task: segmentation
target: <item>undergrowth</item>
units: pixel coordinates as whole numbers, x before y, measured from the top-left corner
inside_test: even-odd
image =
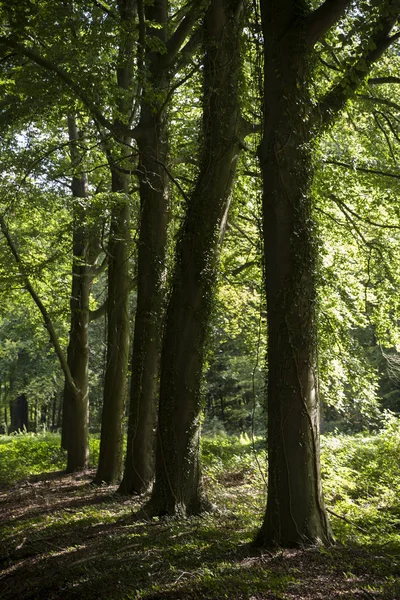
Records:
[[[326,506],[340,516],[330,515],[336,536],[341,542],[356,542],[361,544],[378,543],[390,544],[400,549],[400,420],[388,414],[384,427],[374,435],[363,433],[351,436],[330,434],[322,437],[322,452],[321,461]]]
[[[342,542],[374,543],[384,538],[386,543],[398,544],[400,533],[400,421],[389,415],[383,428],[374,435],[363,433],[350,436],[345,434],[331,434],[321,437],[321,465],[325,498],[336,537]],[[253,441],[246,436],[229,438],[216,436],[202,439],[202,462],[205,482],[212,500],[223,510],[239,510],[243,519],[255,521],[250,509],[258,510],[263,504],[266,491],[266,460],[265,443],[260,437]],[[66,455],[60,446],[60,435],[51,433],[38,434],[26,433],[0,437],[0,485],[9,485],[32,476],[65,469]],[[91,467],[96,466],[99,450],[99,438],[91,435],[90,442]],[[237,500],[237,490],[248,495],[245,509],[241,510]]]
[[[161,599],[169,600],[237,598],[244,599],[334,598],[338,597],[396,599],[400,597],[398,552],[400,548],[400,423],[389,417],[382,430],[376,434],[330,435],[322,437],[322,470],[325,499],[335,536],[340,543],[334,548],[315,548],[297,552],[268,552],[250,547],[265,510],[266,486],[266,461],[265,442],[261,439],[215,437],[202,440],[203,471],[207,493],[218,509],[216,513],[181,521],[157,519],[150,523],[138,522],[133,517],[143,499],[117,496],[115,488],[91,484],[93,472],[74,476],[61,475],[41,482],[37,475],[64,469],[66,456],[60,449],[60,438],[55,434],[0,436],[0,483],[11,491],[2,495],[8,514],[3,521],[0,560],[6,566],[8,587],[4,598],[99,598],[98,589],[102,590],[101,597],[114,600]],[[98,438],[91,438],[91,454],[94,467],[98,456]],[[40,555],[39,567],[32,571],[32,562]],[[56,580],[52,575],[54,567],[59,571]],[[351,595],[355,589],[365,595]]]
[[[59,434],[47,432],[42,434],[26,433],[16,433],[9,435],[0,435],[0,486],[5,484],[9,485],[31,476],[65,469],[66,461],[66,453],[61,447]],[[99,452],[99,438],[91,435],[90,442],[90,462],[93,467],[97,464]]]

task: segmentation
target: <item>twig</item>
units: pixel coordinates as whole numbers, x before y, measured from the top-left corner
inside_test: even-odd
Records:
[[[370,533],[369,532],[363,528],[352,521],[351,521],[345,517],[336,513],[330,509],[326,507],[326,511],[336,517],[342,520],[356,528],[362,532],[366,534]]]

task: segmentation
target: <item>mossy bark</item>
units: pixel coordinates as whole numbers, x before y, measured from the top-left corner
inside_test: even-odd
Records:
[[[94,248],[91,242],[91,236],[85,224],[86,220],[85,208],[80,203],[88,194],[86,174],[74,175],[72,182],[72,193],[75,200],[73,208],[73,247],[72,284],[70,301],[71,321],[69,341],[67,352],[67,362],[76,388],[72,390],[67,380],[64,385],[63,404],[62,445],[67,451],[67,472],[87,468],[89,463],[89,447],[88,426],[89,420],[88,375],[89,349],[88,335],[89,315],[89,297],[93,278],[90,265]],[[68,116],[69,137],[71,144],[71,157],[73,165],[79,165],[80,159],[76,144],[79,140],[79,133],[74,116]]]
[[[113,191],[117,192],[125,191],[125,197],[117,200],[112,212],[110,234],[110,239],[108,247],[109,257],[108,278],[107,321],[107,364],[105,373],[99,463],[95,479],[96,483],[113,483],[118,481],[122,474],[123,448],[123,421],[125,408],[129,345],[129,308],[128,304],[129,290],[129,248],[130,230],[129,221],[130,211],[128,191],[128,183],[125,176],[114,172],[112,179]]]
[[[316,299],[315,282],[316,276],[315,243],[310,190],[312,174],[311,157],[313,140],[309,73],[310,49],[306,42],[305,27],[307,12],[306,2],[283,0],[274,9],[269,2],[262,2],[262,23],[265,47],[265,109],[264,136],[259,152],[264,184],[263,218],[268,328],[268,494],[266,514],[257,541],[264,545],[294,546],[318,543],[330,543],[332,538],[322,497],[319,457],[319,404],[318,393]]]
[[[240,121],[239,101],[240,47],[240,1],[214,0],[206,16],[205,25],[205,38],[203,116],[203,145],[198,180],[188,203],[187,211],[178,239],[171,292],[168,304],[162,356],[155,482],[151,499],[144,511],[152,515],[175,515],[197,514],[210,507],[204,496],[202,485],[199,448],[200,444],[201,380],[207,327],[209,319],[215,282],[220,229],[227,212],[239,151],[238,136]]]
[[[164,288],[168,214],[166,162],[168,149],[166,129],[166,116],[163,106],[169,83],[169,69],[161,59],[162,55],[158,52],[149,50],[145,55],[146,77],[142,98],[138,140],[139,156],[138,172],[140,191],[140,232],[138,246],[137,301],[132,356],[132,376],[131,381],[127,449],[124,472],[119,491],[124,494],[143,493],[149,488],[154,476],[154,462],[155,430],[157,418],[157,399],[159,388],[159,367],[162,332],[161,323],[164,310]],[[146,7],[146,19],[148,23],[157,22],[162,28],[149,28],[148,35],[157,37],[162,43],[166,44],[167,3],[162,1]]]
[[[131,138],[126,133],[117,139],[118,162],[110,149],[110,166],[112,177],[112,191],[117,194],[111,214],[111,221],[108,251],[107,345],[107,358],[105,375],[99,463],[95,479],[96,483],[115,483],[121,479],[123,464],[123,423],[125,410],[128,369],[129,341],[129,289],[130,285],[129,262],[130,230],[130,175],[125,172],[131,165],[130,155],[132,151],[130,147]],[[114,125],[130,125],[133,101],[133,69],[135,38],[134,28],[136,23],[137,5],[136,0],[119,0],[118,5],[120,20],[119,54],[116,72],[118,89]]]

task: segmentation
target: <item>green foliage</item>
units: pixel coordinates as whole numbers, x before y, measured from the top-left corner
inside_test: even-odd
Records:
[[[40,474],[65,468],[65,453],[60,447],[60,435],[48,433],[39,435],[29,433],[21,434],[13,434],[9,436],[0,436],[0,482],[9,484],[32,475]]]
[[[335,592],[346,589],[350,598],[356,586],[378,598],[397,598],[399,573],[395,557],[400,548],[400,480],[398,469],[400,454],[400,422],[388,415],[385,427],[375,435],[329,435],[322,438],[322,456],[325,497],[328,507],[348,522],[329,514],[336,538],[347,547],[270,552],[252,548],[250,544],[260,523],[265,501],[265,444],[259,437],[254,444],[246,436],[203,438],[202,449],[206,491],[219,509],[200,518],[138,521],[131,514],[140,508],[140,498],[127,499],[114,493],[115,487],[93,486],[89,474],[63,475],[55,479],[32,478],[29,483],[20,482],[8,490],[11,509],[20,511],[21,518],[5,520],[1,531],[0,560],[11,570],[7,577],[15,577],[15,585],[28,585],[31,597],[54,594],[59,585],[66,597],[96,599],[100,588],[105,599],[115,600],[169,598],[186,598],[194,600],[228,598],[247,600],[258,596],[285,599],[312,593],[318,579],[322,587],[318,594],[328,598],[331,584]],[[9,462],[8,483],[16,483],[19,477],[46,470],[52,471],[63,466],[63,458],[59,448],[59,435],[0,437],[0,468]],[[30,562],[37,554],[41,558],[37,573]],[[91,454],[95,454],[99,439],[91,438]],[[17,468],[22,459],[27,461],[26,473]],[[25,569],[29,569],[29,577],[21,577]],[[57,567],[57,582],[53,577]]]
[[[15,483],[32,475],[42,474],[65,469],[66,463],[66,452],[60,448],[60,435],[48,432],[43,434],[25,433],[12,434],[8,436],[0,435],[0,485]],[[91,437],[90,442],[90,449],[91,463],[93,466],[97,464],[99,452],[99,441],[98,437]]]
[[[355,542],[363,544],[382,543],[392,544],[399,548],[400,542],[400,479],[398,467],[400,460],[400,420],[387,412],[384,427],[375,435],[361,433],[353,436],[339,435],[324,436],[322,446],[322,469],[325,495],[327,504],[334,512],[347,519],[347,522],[339,518],[332,517],[335,533],[342,542]]]
[[[382,543],[400,547],[400,479],[398,468],[400,461],[400,421],[387,412],[384,425],[380,431],[373,435],[362,433],[356,435],[330,434],[322,437],[322,447],[321,456],[324,494],[327,507],[346,520],[330,515],[336,537],[343,543],[371,544]],[[204,437],[202,441],[202,458],[204,477],[208,493],[220,510],[234,513],[241,523],[242,535],[251,536],[261,515],[265,496],[266,474],[266,458],[265,443],[262,438],[251,439],[244,435],[240,437]],[[38,435],[32,434],[15,434],[8,436],[0,436],[0,483],[10,485],[30,476],[65,469],[65,453],[60,447],[60,435],[47,433]],[[91,463],[93,467],[97,464],[99,449],[99,437],[91,436],[90,441]]]

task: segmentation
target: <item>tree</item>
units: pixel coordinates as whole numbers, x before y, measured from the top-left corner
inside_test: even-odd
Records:
[[[159,388],[159,370],[162,327],[165,305],[165,288],[168,215],[170,210],[168,196],[168,126],[167,113],[174,88],[170,89],[171,79],[186,65],[198,44],[196,29],[185,45],[181,48],[203,10],[206,2],[189,3],[184,16],[168,37],[168,2],[160,0],[139,9],[140,43],[142,47],[140,70],[143,88],[141,99],[141,109],[137,139],[139,158],[137,171],[140,189],[140,231],[138,243],[138,290],[131,366],[132,370],[126,459],[124,474],[119,491],[123,493],[141,493],[147,490],[154,477],[154,434],[157,418],[157,399]]]
[[[292,546],[308,543],[329,543],[332,539],[323,502],[319,469],[319,421],[317,347],[317,329],[315,311],[316,283],[316,246],[311,204],[312,154],[315,139],[333,121],[365,77],[371,66],[397,37],[389,35],[398,17],[400,5],[395,0],[383,2],[378,8],[375,4],[363,6],[368,25],[362,39],[341,75],[321,97],[315,99],[312,94],[314,60],[317,55],[315,45],[344,14],[351,2],[344,0],[327,0],[313,12],[304,0],[286,0],[277,6],[273,2],[261,1],[262,30],[264,39],[264,132],[259,154],[264,183],[263,216],[268,328],[268,494],[265,518],[257,539],[260,544]],[[349,14],[348,19],[357,19],[357,12]]]
[[[113,125],[116,130],[121,124],[125,130],[117,135],[117,161],[111,149],[106,148],[111,172],[112,192],[117,194],[111,213],[110,236],[108,249],[107,348],[107,362],[104,383],[104,394],[99,461],[95,482],[113,483],[119,480],[122,474],[123,454],[123,419],[125,411],[127,377],[129,350],[129,322],[130,318],[129,303],[130,276],[129,270],[130,222],[130,170],[132,150],[129,129],[133,120],[134,66],[133,58],[134,44],[134,28],[137,9],[137,0],[122,0],[118,3],[119,23],[119,43],[116,73],[117,79],[116,101],[114,107],[115,117]]]
[[[88,467],[89,461],[89,391],[88,387],[89,347],[88,334],[90,313],[89,308],[90,293],[94,274],[94,264],[100,252],[99,239],[99,231],[88,225],[88,210],[84,200],[88,198],[88,177],[83,169],[82,158],[78,145],[81,138],[75,116],[68,115],[68,129],[70,145],[71,161],[74,172],[71,186],[73,197],[72,226],[72,279],[70,303],[70,318],[71,322],[67,358],[72,377],[80,395],[75,395],[66,379],[63,400],[62,445],[67,451],[67,473]]]
[[[211,308],[219,248],[219,241],[224,231],[244,126],[240,113],[239,84],[241,69],[240,43],[243,20],[242,2],[234,0],[213,0],[206,15],[204,25],[204,67],[202,145],[199,172],[193,191],[187,199],[187,206],[178,238],[170,293],[168,303],[162,353],[158,428],[156,458],[156,477],[151,499],[144,511],[151,514],[197,514],[210,506],[203,494],[199,453],[201,400],[200,391],[206,334]]]

